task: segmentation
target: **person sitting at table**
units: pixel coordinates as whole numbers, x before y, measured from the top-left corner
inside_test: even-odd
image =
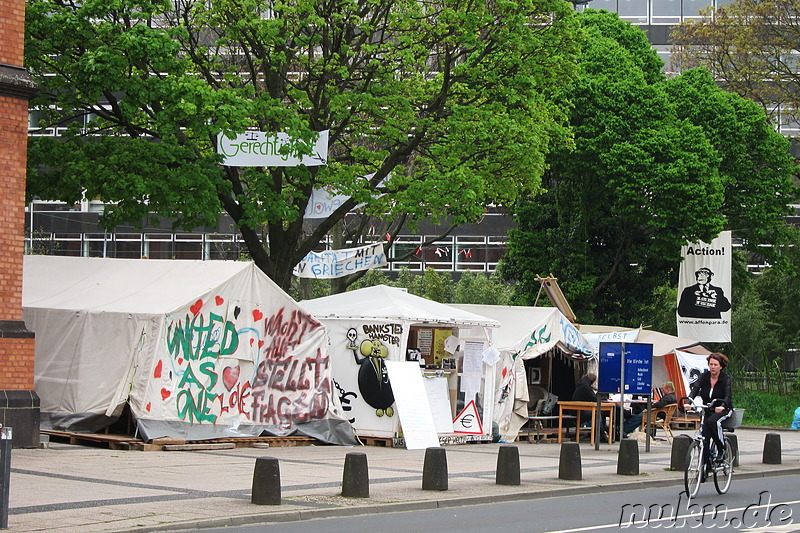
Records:
[[[643,416],[643,411],[647,405],[639,404],[634,404],[631,416],[623,423],[623,435],[626,437],[640,426]],[[661,398],[652,404],[652,409],[659,409],[671,404],[677,403],[677,399],[674,385],[671,381],[667,381],[661,386],[662,394]],[[656,418],[664,418],[667,414],[663,411],[659,411]]]
[[[572,401],[580,401],[597,403],[597,398],[594,386],[597,378],[596,374],[588,373],[579,380],[578,385],[573,394]],[[579,426],[584,424],[592,424],[591,413],[587,411],[580,411],[580,415]],[[607,441],[608,439],[605,417],[601,416],[600,430],[599,434],[602,441]],[[575,431],[580,431],[579,427]]]

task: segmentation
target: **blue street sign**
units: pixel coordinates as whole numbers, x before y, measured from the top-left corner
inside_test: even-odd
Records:
[[[600,342],[599,347],[599,365],[598,392],[613,393],[623,392],[627,394],[650,394],[652,389],[652,367],[653,345],[640,343]],[[625,353],[625,365],[624,369],[625,387],[620,386],[622,369],[621,353],[624,345]]]

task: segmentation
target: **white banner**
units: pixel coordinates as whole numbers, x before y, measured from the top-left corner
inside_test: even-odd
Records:
[[[311,252],[300,262],[296,265],[293,272],[296,277],[321,279],[342,277],[358,271],[389,265],[381,243],[374,243],[363,247],[334,250],[319,253]]]
[[[304,219],[323,219],[329,216],[346,201],[351,197],[345,195],[339,194],[329,187],[328,188],[314,189],[309,199],[304,215]]]
[[[299,157],[281,153],[282,148],[290,143],[291,139],[286,133],[269,134],[264,132],[248,131],[239,134],[232,140],[223,133],[218,134],[217,141],[218,152],[225,156],[223,165],[230,166],[261,166],[265,167],[306,165],[307,166],[318,166],[327,164],[329,131],[325,130],[320,132],[311,154]]]
[[[681,351],[676,349],[674,351],[680,367],[685,387],[685,392],[688,396],[692,387],[704,371],[708,369],[707,356]]]
[[[684,259],[680,267],[678,292],[677,323],[678,336],[708,342],[731,342],[731,304],[728,296],[731,292],[731,274],[732,240],[730,231],[724,231],[709,244],[701,242],[681,247]]]

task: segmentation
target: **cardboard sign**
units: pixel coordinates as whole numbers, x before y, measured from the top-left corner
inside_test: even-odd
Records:
[[[429,447],[439,447],[439,441],[421,372],[418,364],[413,362],[397,361],[385,361],[395,399],[395,404],[400,421],[407,449],[425,449]]]

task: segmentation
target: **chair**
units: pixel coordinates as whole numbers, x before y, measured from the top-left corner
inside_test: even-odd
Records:
[[[659,408],[652,408],[648,413],[643,413],[642,420],[640,427],[641,431],[646,432],[648,420],[652,428],[660,428],[665,432],[667,439],[670,444],[672,443],[673,435],[671,428],[671,424],[673,416],[679,404],[675,403]],[[658,412],[663,412],[664,414],[663,418],[658,417]]]

